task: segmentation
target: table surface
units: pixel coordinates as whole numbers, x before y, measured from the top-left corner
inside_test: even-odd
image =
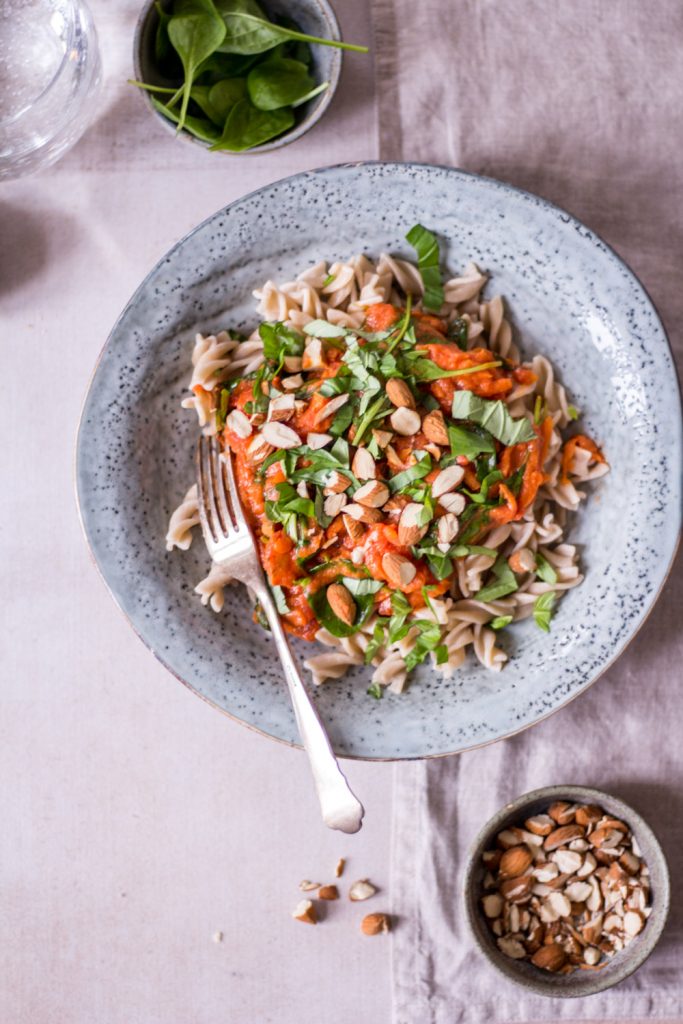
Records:
[[[79,527],[73,489],[73,452],[79,412],[96,358],[118,313],[149,269],[177,239],[215,210],[257,186],[309,167],[377,156],[371,59],[347,56],[342,83],[327,118],[299,143],[263,157],[222,157],[176,141],[150,119],[139,96],[124,81],[131,72],[131,42],[139,2],[92,0],[104,61],[105,80],[98,119],[75,149],[51,171],[4,185],[0,202],[0,314],[8,387],[0,412],[2,477],[12,482],[0,495],[4,602],[0,635],[2,673],[0,741],[2,883],[0,1019],[9,1024],[213,1024],[217,1021],[309,1022],[324,1008],[326,1024],[347,1024],[353,1013],[381,1023],[390,1020],[390,964],[387,938],[368,939],[358,932],[359,908],[343,900],[316,929],[291,920],[301,878],[330,881],[338,856],[349,858],[345,880],[369,876],[387,893],[392,767],[350,763],[348,776],[367,807],[366,825],[357,837],[341,837],[322,828],[304,755],[251,733],[205,704],[168,674],[139,642],[111,599],[92,564]],[[362,42],[370,39],[369,10],[364,0],[338,5],[344,38]]]

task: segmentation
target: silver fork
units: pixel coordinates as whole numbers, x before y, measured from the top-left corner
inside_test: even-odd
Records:
[[[309,759],[324,821],[328,827],[347,833],[354,833],[360,830],[364,809],[351,790],[340,768],[319,715],[303,684],[261,567],[252,533],[244,515],[235,482],[231,454],[221,452],[216,437],[208,438],[203,436],[198,445],[196,462],[200,520],[207,549],[213,560],[226,566],[234,578],[252,589],[267,617],[283,668],[301,739]]]

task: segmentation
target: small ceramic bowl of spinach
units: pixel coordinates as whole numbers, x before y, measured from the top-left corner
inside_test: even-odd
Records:
[[[267,8],[254,0],[156,0],[145,5],[137,25],[134,47],[135,82],[161,123],[176,135],[210,150],[233,153],[270,151],[292,142],[311,128],[323,115],[331,101],[339,80],[343,49],[366,52],[366,48],[342,42],[336,15],[327,0],[267,0]]]

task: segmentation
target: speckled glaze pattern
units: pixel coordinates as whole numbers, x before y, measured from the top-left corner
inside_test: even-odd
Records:
[[[248,601],[239,587],[227,593],[226,609],[219,615],[202,606],[191,588],[206,574],[208,560],[199,535],[188,552],[163,550],[168,517],[193,479],[193,454],[198,432],[195,415],[179,408],[189,377],[194,331],[230,327],[251,331],[256,321],[252,291],[269,278],[283,282],[320,259],[343,259],[361,250],[375,258],[382,250],[410,257],[404,234],[418,220],[440,234],[445,267],[453,274],[471,258],[493,275],[487,294],[503,293],[525,356],[539,352],[550,358],[584,416],[585,429],[604,446],[612,472],[598,482],[569,529],[570,541],[579,545],[586,581],[563,599],[548,635],[528,621],[507,630],[503,639],[512,659],[499,675],[486,670],[471,657],[450,680],[422,665],[406,693],[376,701],[366,695],[368,672],[360,667],[314,694],[338,754],[366,758],[417,758],[461,751],[515,733],[549,715],[582,692],[620,654],[652,606],[673,559],[680,525],[681,412],[675,372],[665,333],[647,294],[629,269],[601,239],[562,210],[505,184],[451,169],[423,165],[364,163],[305,172],[256,191],[213,215],[179,243],[158,264],[136,292],[109,336],[86,399],[77,445],[77,486],[81,515],[88,542],[112,594],[146,644],[183,682],[235,718],[287,743],[298,741],[295,724],[269,635],[252,622]]]
[[[670,908],[670,881],[667,863],[662,849],[655,835],[640,815],[621,800],[596,789],[570,785],[547,787],[527,793],[503,808],[484,826],[472,845],[464,878],[464,900],[470,930],[476,944],[492,965],[517,984],[544,996],[568,998],[590,995],[618,984],[640,967],[653,951],[662,934]],[[523,823],[529,817],[543,812],[558,799],[580,804],[595,804],[630,826],[650,871],[652,912],[643,931],[599,971],[578,971],[565,975],[557,975],[539,969],[526,961],[512,960],[500,951],[481,911],[480,902],[485,872],[481,860],[483,852],[495,846],[495,836],[506,828]]]
[[[331,103],[339,82],[343,57],[343,50],[322,45],[312,46],[312,75],[317,84],[329,82],[328,89],[295,111],[296,123],[288,132],[264,144],[236,154],[226,150],[217,151],[212,157],[259,154],[279,149],[295,141],[307,132],[321,119]],[[335,12],[328,0],[269,0],[262,7],[271,18],[293,20],[301,32],[320,38],[340,40],[341,34]],[[156,68],[154,57],[155,40],[158,23],[158,16],[154,0],[150,0],[143,7],[136,26],[133,47],[133,61],[136,80],[163,86],[176,85],[163,77]],[[161,128],[187,143],[209,150],[210,144],[184,131],[178,135],[175,125],[156,110],[147,91],[140,90],[141,99]],[[170,9],[170,2],[164,2],[163,7]]]

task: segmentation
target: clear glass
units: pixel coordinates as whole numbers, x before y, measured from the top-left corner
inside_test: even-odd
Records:
[[[88,6],[80,0],[0,0],[0,179],[12,178],[37,171],[55,162],[80,138],[95,113],[101,80],[101,66],[96,32]]]

